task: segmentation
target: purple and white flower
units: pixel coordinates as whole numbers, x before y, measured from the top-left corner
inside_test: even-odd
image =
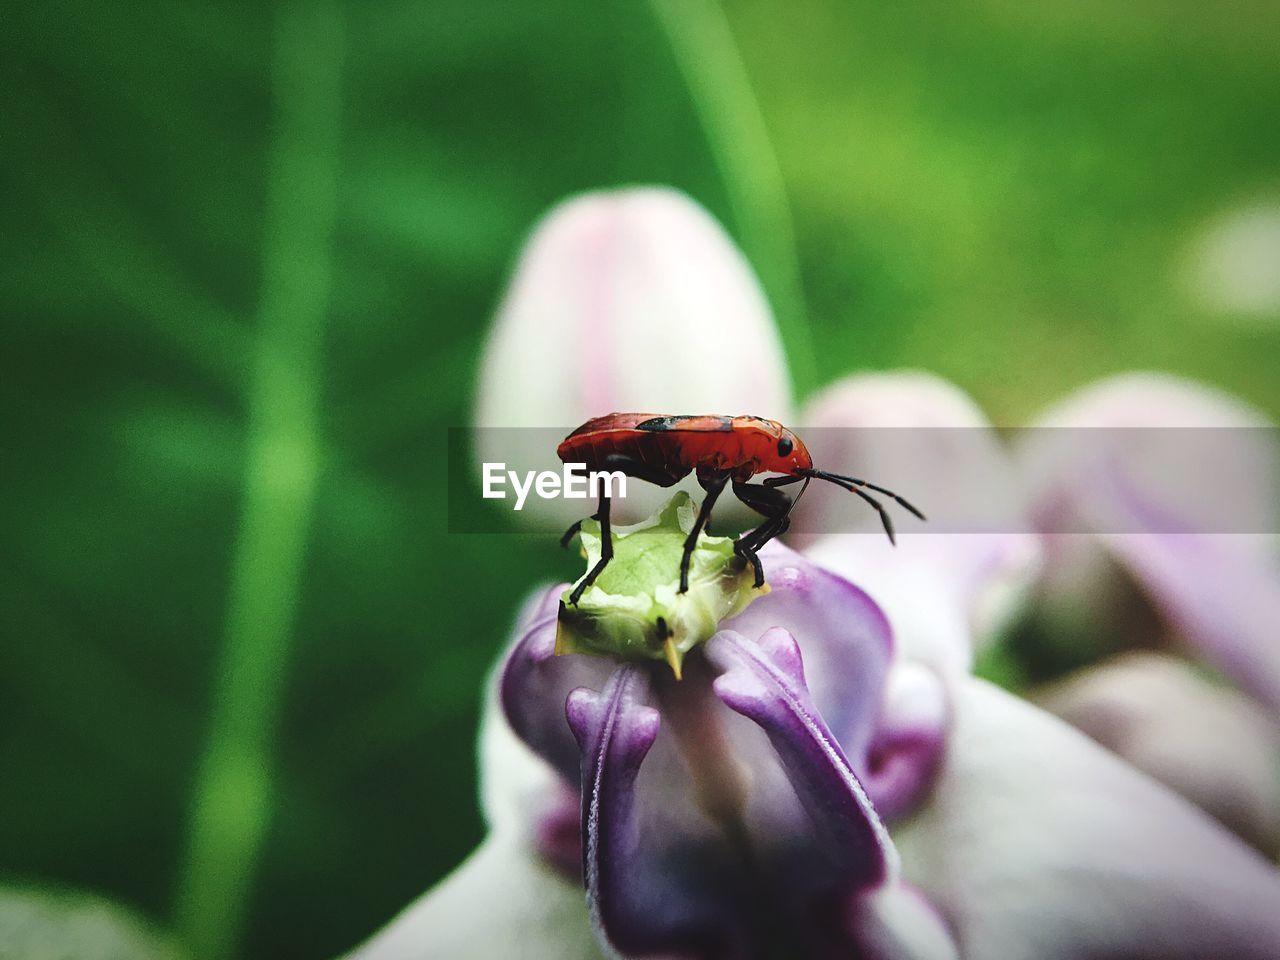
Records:
[[[680,681],[663,661],[554,653],[560,586],[535,592],[519,615],[511,642],[491,680],[481,734],[481,800],[490,834],[471,857],[352,955],[360,960],[436,960],[468,958],[701,960],[812,957],[1080,960],[1097,957],[1280,957],[1280,872],[1209,814],[1123,758],[1127,750],[1090,727],[1104,698],[1087,691],[1044,700],[1089,733],[970,674],[976,655],[993,645],[1040,575],[1041,546],[1050,552],[1039,603],[1054,590],[1054,543],[1032,531],[1047,507],[1114,511],[1083,535],[1085,548],[1129,570],[1177,634],[1269,706],[1280,704],[1280,660],[1275,655],[1272,553],[1259,542],[1229,551],[1200,539],[1178,540],[1133,526],[1155,498],[1139,484],[1094,484],[1085,500],[1075,466],[1025,447],[1012,458],[985,417],[958,389],[924,374],[854,377],[816,398],[801,416],[802,428],[923,427],[932,440],[906,460],[873,429],[827,466],[886,480],[911,473],[910,494],[982,532],[909,534],[894,552],[880,537],[852,534],[772,544],[761,553],[771,588],[686,656]],[[784,360],[757,282],[718,226],[687,200],[662,190],[580,198],[551,216],[531,239],[485,356],[478,417],[480,425],[571,426],[588,416],[624,407],[785,415],[789,399]],[[977,504],[947,499],[965,474],[1002,477],[1008,490]],[[1147,402],[1119,387],[1092,395],[1079,422]],[[1167,708],[1150,709],[1138,719],[1143,730],[1172,729]],[[941,443],[952,427],[974,438],[958,456]],[[714,342],[714,363],[701,351],[669,348],[692,337]],[[1170,769],[1192,756],[1152,737]],[[528,391],[524,371],[537,368],[546,389]],[[817,499],[809,520],[846,505]],[[1106,618],[1112,612],[1092,604],[1079,613]],[[1214,812],[1213,802],[1187,787],[1185,793]],[[1210,714],[1193,704],[1181,722]],[[581,345],[581,355],[564,356],[563,342]]]
[[[1035,521],[1042,531],[1047,563],[1036,601],[1049,608],[1061,627],[1097,633],[1116,623],[1131,622],[1136,601],[1143,597],[1155,616],[1155,636],[1132,641],[1176,643],[1205,660],[1271,709],[1280,712],[1280,559],[1275,543],[1280,467],[1274,428],[1257,410],[1219,391],[1170,376],[1134,373],[1100,382],[1069,397],[1042,416],[1017,451]],[[1223,513],[1229,513],[1230,528],[1223,530]]]
[[[538,593],[527,605],[491,692],[481,764],[491,835],[472,858],[355,955],[365,960],[492,956],[748,958],[780,956],[855,957],[1075,958],[1102,955],[1267,957],[1280,942],[1280,881],[1273,867],[1204,814],[1060,721],[977,679],[944,684],[934,672],[896,657],[885,615],[861,589],[777,544],[764,552],[774,587],[685,660],[685,678],[677,683],[662,662],[619,663],[603,657],[553,655],[560,586]]]

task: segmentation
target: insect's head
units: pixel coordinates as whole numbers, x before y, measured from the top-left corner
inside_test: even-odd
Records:
[[[813,468],[812,459],[803,441],[789,429],[780,425],[780,434],[776,441],[774,451],[778,460],[771,467],[777,472],[798,475]]]
[[[812,459],[803,441],[792,431],[777,421],[753,417],[735,418],[734,427],[749,448],[753,459],[758,465],[757,472],[772,472],[795,475],[812,468]]]

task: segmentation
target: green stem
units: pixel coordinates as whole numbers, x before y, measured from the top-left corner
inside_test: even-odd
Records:
[[[760,271],[773,299],[797,391],[802,396],[817,386],[815,356],[808,324],[793,223],[783,176],[745,64],[724,13],[716,0],[650,0],[651,6],[668,39],[724,183],[748,256]]]
[[[296,616],[320,461],[319,411],[324,324],[328,308],[330,247],[336,206],[343,24],[338,3],[297,1],[282,8],[277,18],[272,67],[274,134],[269,148],[262,286],[248,400],[248,424],[242,508],[233,556],[222,653],[214,688],[208,741],[197,772],[190,814],[188,851],[180,873],[174,925],[198,958],[220,960],[235,951],[244,922],[258,856],[270,823],[273,798],[272,753],[287,660]]]

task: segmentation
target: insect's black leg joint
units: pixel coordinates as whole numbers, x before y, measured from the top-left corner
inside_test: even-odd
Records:
[[[748,546],[743,539],[735,540],[734,549],[736,554],[746,563],[750,563],[754,573],[754,586],[757,590],[764,585],[765,580],[762,564],[755,550]]]
[[[716,501],[730,479],[729,473],[704,477],[700,475],[697,479],[707,492],[694,525],[684,544],[680,568],[680,586],[678,592],[682,594],[688,592],[688,577],[691,560],[699,535],[709,523],[711,511]]]
[[[771,483],[767,480],[760,484],[742,482],[734,484],[733,489],[739,500],[766,519],[760,525],[744,534],[735,543],[735,552],[747,562],[751,563],[755,575],[754,586],[758,589],[764,585],[765,579],[762,565],[757,553],[764,545],[787,530],[790,525],[790,510],[794,502],[787,494],[775,488],[804,478],[781,477],[772,479],[779,482]]]
[[[567,549],[571,541],[579,532],[583,522],[581,519],[573,523],[565,532],[560,539],[560,547]]]
[[[598,561],[574,589],[569,598],[569,603],[576,606],[584,591],[595,582],[613,557],[613,549],[610,520],[610,503],[607,487],[601,492],[599,508],[595,516],[601,526],[601,555]]]

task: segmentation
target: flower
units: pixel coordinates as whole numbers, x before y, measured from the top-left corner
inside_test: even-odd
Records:
[[[873,518],[861,503],[835,490],[814,489],[797,509],[797,528],[832,532],[811,541],[808,554],[865,588],[886,610],[905,656],[928,662],[945,673],[968,673],[975,654],[988,647],[1019,608],[1039,569],[1040,547],[1025,518],[1026,508],[1011,457],[985,415],[958,387],[926,372],[900,372],[850,376],[819,393],[800,413],[803,431],[813,449],[821,449],[824,469],[871,478],[927,506],[929,525],[903,532],[896,549],[880,537],[851,534]]]
[[[1006,451],[983,414],[957,389],[925,374],[851,378],[815,400],[801,417],[806,431],[856,446],[826,446],[827,468],[855,471],[919,500],[935,519],[928,533],[906,532],[896,553],[877,535],[804,536],[818,526],[855,530],[842,502],[811,495],[794,528],[804,554],[776,542],[761,551],[771,590],[709,629],[686,630],[682,663],[655,647],[659,589],[583,594],[596,613],[574,630],[598,630],[597,615],[622,612],[640,627],[620,630],[626,642],[556,641],[564,584],[535,592],[517,619],[514,637],[490,682],[481,740],[481,795],[490,835],[471,857],[354,954],[360,960],[463,958],[707,958],[832,957],[1078,960],[1096,956],[1280,956],[1280,873],[1214,819],[1061,719],[970,674],[977,653],[995,650],[1039,569],[1047,490],[1087,520],[1098,502],[1112,511],[1091,535],[1166,602],[1170,622],[1224,663],[1260,658],[1232,616],[1255,617],[1261,607],[1225,612],[1198,594],[1221,585],[1195,543],[1124,552],[1113,533],[1164,531],[1133,519],[1162,499],[1107,463],[1091,463],[1102,497],[1081,498],[1080,462]],[[641,191],[574,202],[550,218],[531,241],[485,358],[478,423],[566,427],[612,408],[750,411],[768,416],[771,386],[787,382],[776,336],[750,273],[716,227],[697,230],[728,264],[725,299],[663,241],[633,242],[657,222],[668,240],[693,207],[670,194]],[[748,331],[718,329],[714,365],[696,352],[669,348],[702,312],[685,312],[655,351],[641,328],[669,322],[650,296],[703,297],[714,326],[726,301],[748,314]],[[1270,575],[1255,545],[1225,567],[1247,579],[1230,598],[1235,604]],[[780,377],[746,378],[723,350],[757,350],[753,361]],[[530,392],[532,374],[568,378]],[[705,395],[696,381],[704,373],[720,386]],[[654,196],[681,216],[657,217]]]
[[[1277,575],[1268,537],[1183,533],[1222,524],[1223,512],[1205,508],[1211,490],[1259,531],[1271,530],[1275,469],[1270,430],[1261,416],[1229,397],[1171,377],[1131,374],[1084,389],[1021,435],[1011,454],[976,405],[956,387],[928,374],[905,373],[853,376],[819,394],[802,412],[806,437],[820,437],[837,470],[884,478],[929,506],[929,528],[965,533],[908,533],[893,551],[877,538],[838,533],[818,538],[807,553],[858,583],[883,605],[905,654],[954,674],[968,670],[976,653],[1008,651],[1001,635],[1029,613],[1040,626],[1032,656],[1074,657],[1077,665],[1104,657],[1109,649],[1186,637],[1207,659],[1231,666],[1245,687],[1261,692],[1280,652],[1273,635]],[[1197,676],[1168,658],[1130,656],[1083,670],[1031,696],[1119,755],[1200,805],[1264,852],[1274,851],[1280,814],[1275,725],[1225,688]],[[853,527],[847,504],[829,497],[806,500],[799,525],[844,531]],[[1178,470],[1150,470],[1158,453],[1184,447],[1192,454]],[[1135,581],[1150,589],[1164,616],[1147,617]],[[1177,485],[1166,481],[1197,467],[1207,472]],[[1151,637],[1135,634],[1152,619]],[[1223,454],[1208,455],[1216,441]]]
[[[953,926],[964,960],[1054,960],[1111,956],[1177,958],[1262,958],[1280,955],[1280,884],[1275,867],[1195,807],[1055,718],[1013,695],[980,680],[968,677],[957,689],[946,760],[929,804],[896,834],[907,880],[915,882]]]
[[[561,586],[543,592],[527,607],[496,686],[506,727],[556,775],[532,778],[540,785],[521,803],[526,822],[509,827],[561,873],[561,883],[585,882],[591,924],[604,948],[626,956],[758,957],[766,941],[787,955],[840,956],[859,949],[886,956],[952,956],[949,934],[924,899],[900,882],[900,862],[879,811],[904,814],[918,801],[937,765],[946,713],[941,684],[909,666],[895,680],[889,627],[875,604],[856,587],[777,543],[761,552],[773,587],[687,657],[681,681],[662,663],[554,653]],[[403,937],[392,930],[360,956],[382,957]],[[580,812],[582,832],[564,829]],[[512,855],[528,869],[527,853]],[[796,636],[807,638],[803,656]]]
[[[1280,777],[1280,726],[1260,705],[1225,684],[1217,683],[1179,658],[1153,651],[1130,651],[1053,683],[1033,693],[1037,702],[1134,765],[1197,804],[1265,854],[1273,856],[1280,850],[1280,799],[1276,796]]]
[[[672,189],[644,187],[580,195],[554,208],[529,236],[485,347],[478,383],[476,425],[483,427],[573,427],[593,416],[618,409],[700,413],[733,410],[786,420],[790,412],[790,383],[779,337],[759,283],[748,263],[719,224],[691,199]]]
[[[933,672],[895,657],[887,619],[862,590],[779,544],[762,551],[774,587],[686,659],[685,680],[676,681],[664,664],[554,654],[556,615],[564,585],[540,591],[525,605],[503,665],[492,681],[484,727],[481,771],[490,836],[472,858],[355,954],[361,960],[473,957],[963,957],[970,960],[1118,955],[1267,957],[1280,945],[1280,881],[1273,867],[1196,809],[1050,715],[982,681],[967,677],[944,684]]]
[[[701,207],[674,189],[642,187],[580,195],[555,207],[533,231],[525,246],[482,353],[474,420],[477,460],[518,464],[522,470],[555,468],[555,445],[567,432],[592,417],[615,411],[651,411],[655,413],[744,413],[787,421],[791,412],[791,385],[778,332],[755,273],[720,225]],[[620,516],[635,520],[652,513],[661,499],[637,487],[618,508]],[[522,516],[568,522],[571,514],[540,503]]]
[[[1221,392],[1170,376],[1128,373],[1096,384],[1054,406],[1022,439],[1016,450],[1048,562],[1035,599],[1050,632],[1098,645],[1177,644],[1203,658],[1274,711],[1280,711],[1280,562],[1273,539],[1280,460],[1272,426],[1260,413]]]

